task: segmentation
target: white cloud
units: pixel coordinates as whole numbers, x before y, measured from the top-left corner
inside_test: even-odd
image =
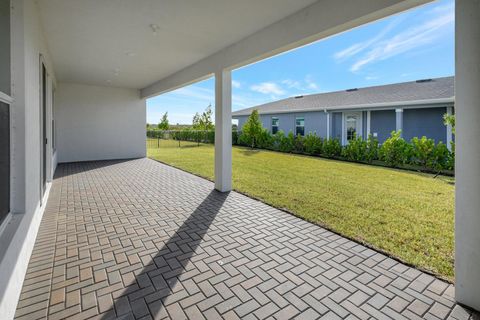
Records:
[[[292,88],[300,90],[303,90],[303,88],[300,82],[295,80],[287,79],[283,80],[280,82],[288,87],[286,88]]]
[[[315,81],[313,80],[312,76],[308,75],[305,77],[305,81],[307,85],[307,88],[311,90],[318,90],[319,88],[319,87]]]
[[[350,71],[354,72],[358,71],[366,65],[387,59],[406,52],[416,48],[430,44],[436,39],[443,35],[442,29],[453,25],[454,21],[454,14],[452,10],[426,22],[418,26],[412,27],[405,30],[386,40],[376,42],[370,45],[371,48],[351,66]]]
[[[250,89],[256,92],[258,92],[264,94],[283,95],[285,94],[285,91],[277,84],[273,82],[264,82],[259,84],[251,86]]]
[[[311,75],[307,75],[303,81],[288,79],[283,80],[280,82],[284,85],[289,89],[295,89],[298,91],[305,91],[318,90],[318,86],[313,79]]]
[[[210,89],[198,87],[199,86],[191,86],[187,87],[184,87],[176,90],[172,92],[172,95],[175,95],[183,97],[189,98],[206,101],[212,101],[213,98],[214,100],[214,91]]]
[[[233,80],[232,81],[232,87],[236,88],[240,88],[241,87],[241,83],[239,81]]]
[[[445,34],[444,29],[453,26],[454,20],[454,8],[453,4],[436,6],[424,14],[429,19],[425,22],[406,29],[402,29],[392,37],[385,38],[391,31],[405,19],[405,16],[399,16],[373,37],[362,42],[357,43],[343,50],[336,52],[333,57],[338,62],[354,59],[350,69],[351,72],[356,72],[369,64],[384,60],[406,52],[432,43]]]
[[[380,40],[392,30],[396,26],[404,19],[401,17],[397,17],[384,28],[374,37],[362,42],[354,44],[351,46],[334,54],[334,58],[338,61],[342,61],[352,57],[362,52],[366,49]]]

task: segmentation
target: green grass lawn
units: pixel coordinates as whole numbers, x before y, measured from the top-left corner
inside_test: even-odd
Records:
[[[429,271],[449,280],[453,280],[454,204],[454,187],[452,178],[442,177],[435,178],[431,175],[319,158],[238,147],[233,147],[233,185],[234,189],[259,199],[275,207],[284,208],[298,216],[310,221],[327,227],[341,234],[385,251],[408,263]],[[196,143],[182,142],[178,148],[178,142],[161,140],[159,149],[154,142],[146,151],[149,157],[212,180],[214,175],[214,149],[212,145],[201,145],[197,147]]]

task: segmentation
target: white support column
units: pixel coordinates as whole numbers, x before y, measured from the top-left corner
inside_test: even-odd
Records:
[[[226,192],[231,191],[232,187],[232,119],[231,102],[232,98],[231,93],[231,70],[220,70],[215,73],[215,172],[215,188],[222,192]]]
[[[367,125],[366,123],[367,129],[367,135],[366,139],[368,139],[371,133],[371,112],[369,109],[367,112]]]
[[[456,157],[455,238],[455,293],[457,301],[480,311],[480,160],[480,145],[478,141],[480,134],[480,16],[480,0],[470,0],[468,1],[456,1],[455,15],[455,40],[456,44],[455,53],[455,66],[456,72],[455,79]]]
[[[328,112],[326,112],[326,123],[327,121],[326,128],[326,139],[329,140],[330,138],[330,113]]]
[[[403,109],[399,108],[397,108],[396,110],[395,108],[396,116],[396,131],[402,130],[401,136],[403,136]]]
[[[452,146],[453,136],[452,127],[449,123],[447,126],[446,140],[446,144],[448,149],[451,150]],[[447,112],[447,115],[452,115],[453,111],[453,107],[448,107],[446,108]]]

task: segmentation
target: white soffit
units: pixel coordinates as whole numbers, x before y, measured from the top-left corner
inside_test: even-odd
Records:
[[[38,0],[42,23],[58,81],[132,88],[143,88],[213,54],[218,51],[315,2],[314,0],[115,0]]]

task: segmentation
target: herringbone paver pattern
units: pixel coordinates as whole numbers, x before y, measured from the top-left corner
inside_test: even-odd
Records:
[[[24,284],[16,315],[17,319],[84,319],[94,317],[98,319],[124,318],[129,319],[215,319],[219,318],[232,319],[319,319],[466,319],[473,318],[469,311],[455,304],[453,286],[326,230],[235,192],[224,194],[213,191],[213,184],[205,180],[148,159],[126,161],[111,161],[62,164],[58,168]]]

